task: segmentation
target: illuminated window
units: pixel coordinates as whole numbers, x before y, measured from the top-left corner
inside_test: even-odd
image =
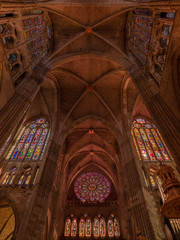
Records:
[[[71,228],[71,219],[69,218],[67,218],[65,224],[64,236],[70,236]]]
[[[71,226],[71,236],[73,236],[73,237],[77,235],[77,219],[75,218],[73,218]]]
[[[25,185],[29,185],[31,177],[31,174],[29,174],[26,179],[25,184]]]
[[[100,237],[105,237],[106,235],[106,227],[105,220],[102,216],[100,219]]]
[[[107,225],[108,231],[108,236],[110,237],[114,237],[114,224],[112,218],[109,218],[108,221]]]
[[[94,172],[83,173],[80,177],[78,177],[74,185],[74,190],[77,197],[79,199],[83,202],[95,203],[96,202],[102,202],[109,196],[110,190],[110,183],[107,178],[100,173]]]
[[[24,174],[22,174],[19,180],[18,185],[22,185],[24,182],[25,177]]]
[[[6,174],[2,182],[2,185],[4,185],[8,183],[10,178],[10,175],[8,174]]]
[[[147,178],[143,167],[142,170],[142,171],[145,182],[147,187],[148,187],[148,183]]]
[[[132,127],[132,133],[134,141],[140,160],[148,161],[167,160],[172,160],[172,157],[169,152],[158,130],[155,125],[143,119],[138,118],[133,122]]]
[[[80,219],[79,226],[79,236],[84,237],[85,235],[85,220],[83,217]]]
[[[150,179],[152,187],[155,187],[156,185],[153,177],[150,175]]]
[[[120,235],[120,229],[118,217],[117,219],[115,216],[114,221],[114,233],[115,237],[119,237]]]
[[[30,59],[30,61],[33,67],[46,55],[49,49],[51,33],[50,30],[48,18],[43,13],[43,11],[39,10],[34,10],[36,13],[31,16],[33,14],[25,14],[24,10],[22,13],[23,17],[22,23],[24,31],[25,40],[27,41],[27,47]],[[31,12],[33,11],[31,10],[30,10],[26,12]]]
[[[47,138],[49,130],[49,125],[47,121],[42,118],[27,124],[26,125],[23,132],[19,133],[22,135],[18,136],[18,141],[11,151],[12,152],[13,152],[10,158],[12,160],[32,160],[34,161],[39,160],[44,146],[47,140]]]
[[[86,228],[85,229],[86,237],[90,237],[91,235],[91,220],[88,216],[86,219]]]
[[[93,233],[95,237],[99,237],[99,220],[97,217],[94,219],[93,226]]]

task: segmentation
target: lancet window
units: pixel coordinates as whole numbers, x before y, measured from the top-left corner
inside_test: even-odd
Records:
[[[69,218],[67,218],[65,223],[65,227],[64,236],[70,236],[71,230],[71,219]]]
[[[74,237],[77,235],[77,219],[75,218],[73,218],[71,228],[71,236]]]
[[[84,237],[85,235],[85,220],[83,216],[80,220],[79,225],[79,235],[80,237]]]
[[[84,214],[84,216],[82,216],[78,222],[76,217],[75,216],[71,217],[67,217],[65,223],[64,236],[69,236],[73,237],[77,236],[77,229],[79,229],[78,233],[79,237],[88,237],[103,238],[107,236],[110,237],[119,237],[120,235],[120,228],[119,221],[117,217],[114,217],[114,215],[107,219],[107,223],[103,216],[96,216],[93,221],[87,214]],[[106,230],[107,228],[107,232],[106,234]]]
[[[140,160],[147,161],[155,161],[160,160],[160,161],[164,160],[167,161],[172,160],[172,156],[170,154],[161,136],[161,135],[155,125],[143,119],[138,118],[133,122],[132,127],[132,133],[134,141]]]

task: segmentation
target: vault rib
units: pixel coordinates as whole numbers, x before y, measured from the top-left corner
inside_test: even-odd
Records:
[[[103,75],[102,75],[93,82],[92,86],[96,85],[96,83],[100,81],[114,73],[122,71],[122,68],[118,68],[113,70],[112,70],[108,72]]]
[[[57,48],[56,52],[53,53],[48,60],[49,61],[55,57],[59,52],[63,50],[63,49],[74,41],[81,37],[81,36],[85,34],[84,30],[83,32],[82,32],[78,34],[74,37],[69,40],[63,45],[58,49]]]
[[[72,22],[77,25],[83,28],[86,28],[86,26],[69,17],[61,13],[54,10],[47,8],[49,7],[44,7],[44,9],[46,9],[48,11],[60,16],[69,21]]]
[[[107,21],[108,21],[117,16],[131,10],[135,8],[134,7],[131,7],[121,10],[118,12],[112,15],[107,17],[93,25],[92,28],[94,28],[102,24]]]
[[[85,85],[85,86],[89,86],[88,85],[85,80],[80,77],[76,74],[68,70],[63,69],[59,67],[59,68],[52,69],[54,70],[51,72],[62,72],[67,74],[74,78],[78,81]]]

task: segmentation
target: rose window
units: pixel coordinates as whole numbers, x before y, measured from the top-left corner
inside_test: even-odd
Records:
[[[102,174],[95,172],[89,172],[84,174],[83,174],[78,178],[77,179],[74,185],[74,190],[78,199],[79,199],[83,202],[102,202],[109,196],[110,190],[110,183],[107,178],[102,175]]]

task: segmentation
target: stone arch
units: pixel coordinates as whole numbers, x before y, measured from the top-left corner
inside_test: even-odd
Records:
[[[14,202],[9,198],[7,196],[3,197],[3,195],[1,199],[0,197],[0,216],[1,220],[0,225],[0,238],[3,239],[10,239],[15,238],[18,228],[18,214],[17,209]]]

